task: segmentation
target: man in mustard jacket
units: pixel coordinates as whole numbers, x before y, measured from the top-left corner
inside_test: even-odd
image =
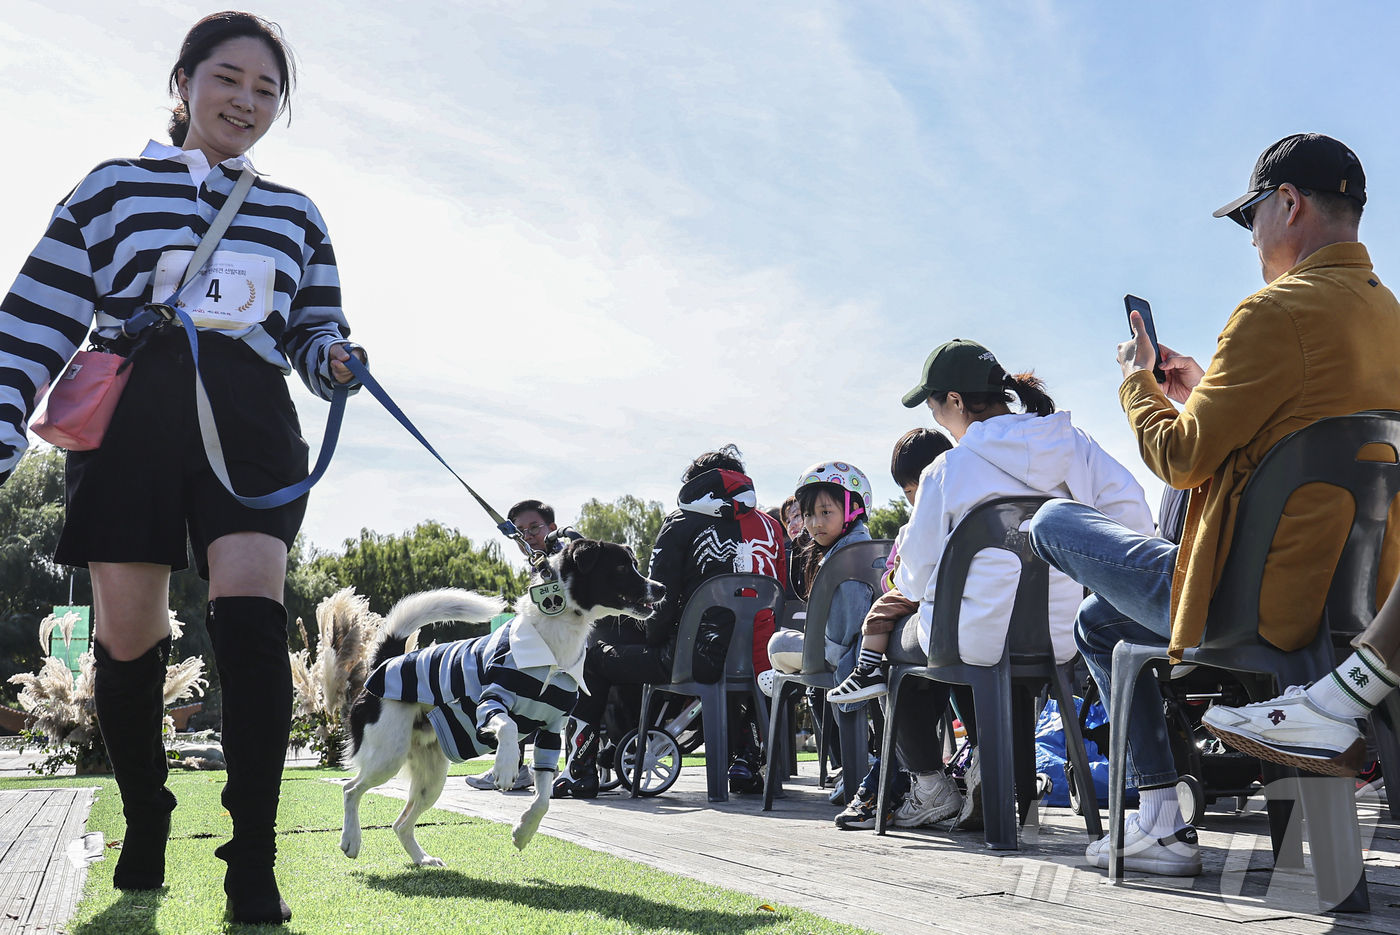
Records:
[[[1124,378],[1119,395],[1145,463],[1172,488],[1192,490],[1181,544],[1139,535],[1072,501],[1053,501],[1040,511],[1030,529],[1040,557],[1092,590],[1076,618],[1076,639],[1106,699],[1113,647],[1123,640],[1168,646],[1172,656],[1199,643],[1212,596],[1228,556],[1238,504],[1246,482],[1271,448],[1285,437],[1319,419],[1373,409],[1400,409],[1400,303],[1374,272],[1366,248],[1356,240],[1365,197],[1365,175],[1355,154],[1338,140],[1315,134],[1297,134],[1271,145],[1257,161],[1247,193],[1214,213],[1251,230],[1267,286],[1241,302],[1230,317],[1206,368],[1160,344],[1165,385],[1151,374],[1155,355],[1138,314],[1133,315],[1134,338],[1118,348]],[[1292,495],[1271,546],[1260,601],[1260,637],[1286,651],[1306,646],[1315,636],[1330,580],[1351,524],[1351,497],[1339,488],[1311,484]],[[1129,773],[1140,792],[1141,808],[1129,817],[1125,847],[1127,870],[1177,875],[1201,872],[1195,831],[1183,822],[1173,789],[1177,779],[1157,686],[1142,679],[1133,700],[1129,732]],[[1299,708],[1293,724],[1319,728],[1312,740],[1299,741],[1315,755],[1314,766],[1357,758],[1355,722],[1338,732],[1347,718],[1330,716],[1314,701]],[[1376,592],[1387,596],[1400,568],[1400,523],[1391,522]],[[1090,863],[1108,867],[1106,839],[1089,846]]]

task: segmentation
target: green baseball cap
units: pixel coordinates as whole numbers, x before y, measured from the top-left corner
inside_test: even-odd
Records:
[[[924,363],[921,383],[903,396],[903,406],[910,408],[920,406],[934,391],[969,393],[996,392],[1004,389],[1002,382],[1005,372],[989,349],[977,342],[963,339],[955,339],[940,346],[931,353]]]

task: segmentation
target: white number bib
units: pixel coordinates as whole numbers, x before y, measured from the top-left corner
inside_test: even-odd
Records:
[[[178,306],[187,313],[198,328],[234,330],[262,322],[270,313],[275,274],[275,261],[269,256],[216,250],[204,268],[197,273],[182,293]],[[153,278],[152,302],[163,302],[175,291],[190,259],[192,252],[184,250],[168,250],[160,257]]]

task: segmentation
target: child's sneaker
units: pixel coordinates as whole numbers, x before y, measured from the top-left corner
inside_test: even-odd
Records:
[[[862,786],[845,809],[835,817],[835,826],[843,830],[869,830],[875,828],[877,797]]]
[[[912,785],[909,793],[894,813],[894,824],[899,827],[916,827],[928,824],[934,824],[957,816],[963,808],[963,798],[953,778],[939,774],[931,791],[925,791],[917,781]]]
[[[1139,824],[1139,815],[1135,812],[1126,816],[1124,844],[1124,870],[1170,876],[1194,876],[1202,873],[1202,864],[1196,829],[1188,825],[1166,838],[1155,838],[1143,831]],[[1109,869],[1110,837],[1106,835],[1086,848],[1086,859],[1090,865],[1102,869]]]
[[[887,686],[884,674],[878,669],[865,672],[857,669],[841,683],[827,693],[827,701],[835,703],[852,703],[887,694]]]

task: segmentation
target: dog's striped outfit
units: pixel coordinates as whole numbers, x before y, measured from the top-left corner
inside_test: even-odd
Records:
[[[41,389],[59,376],[92,325],[95,339],[122,349],[121,324],[149,302],[169,298],[151,295],[153,273],[162,254],[170,249],[193,251],[233,188],[245,163],[242,157],[226,160],[200,179],[196,171],[208,168],[200,156],[152,141],[139,158],[111,160],[96,167],[56,208],[44,236],[24,264],[10,292],[0,302],[0,480],[15,466],[27,445],[25,429]],[[218,248],[272,258],[276,271],[264,321],[221,332],[246,343],[263,359],[289,374],[295,368],[313,392],[328,400],[335,385],[329,369],[328,349],[348,336],[334,254],[323,219],[312,201],[298,191],[258,178]]]
[[[495,752],[495,736],[485,730],[492,717],[501,712],[513,719],[522,737],[537,730],[534,746],[534,768],[557,771],[565,724],[583,684],[583,653],[567,667],[561,667],[542,638],[528,622],[518,616],[488,636],[428,647],[386,660],[369,677],[365,689],[380,698],[434,705],[428,716],[446,756],[457,762]]]

